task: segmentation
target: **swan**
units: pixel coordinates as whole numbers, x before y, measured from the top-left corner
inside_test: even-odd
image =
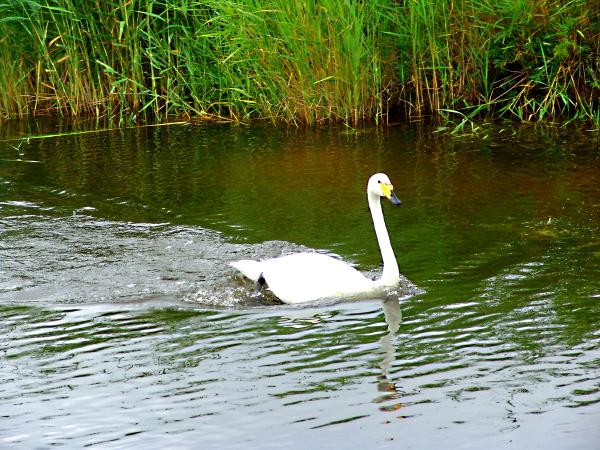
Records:
[[[302,252],[260,261],[242,260],[228,263],[246,277],[257,283],[259,288],[266,284],[269,290],[284,303],[293,304],[333,298],[355,299],[366,298],[377,294],[388,288],[397,286],[400,281],[399,269],[384,221],[380,199],[383,197],[389,199],[393,205],[401,205],[400,201],[393,191],[393,187],[388,176],[378,172],[370,177],[367,184],[367,199],[383,262],[383,271],[381,277],[375,280],[369,279],[356,269],[344,262],[324,254],[312,252]]]

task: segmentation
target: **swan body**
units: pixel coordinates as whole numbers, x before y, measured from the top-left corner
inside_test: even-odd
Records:
[[[370,177],[367,186],[367,198],[384,265],[382,275],[379,279],[371,280],[347,263],[321,253],[303,252],[260,261],[242,260],[229,263],[248,278],[262,285],[266,283],[270,291],[285,303],[293,304],[323,299],[340,298],[355,299],[368,297],[379,293],[384,289],[396,286],[400,280],[399,270],[389,238],[383,217],[380,200],[383,196],[398,206],[400,202],[393,191],[393,187],[387,175],[379,173]]]

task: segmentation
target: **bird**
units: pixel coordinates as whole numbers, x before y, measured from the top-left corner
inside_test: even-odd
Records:
[[[244,276],[256,283],[259,290],[265,285],[281,301],[288,304],[295,304],[328,299],[363,299],[370,298],[398,285],[400,281],[400,273],[384,220],[381,203],[382,198],[388,199],[393,205],[401,205],[400,201],[394,192],[392,183],[385,173],[376,173],[369,178],[366,191],[368,203],[383,262],[383,270],[381,276],[374,280],[368,278],[359,271],[345,262],[328,255],[316,252],[301,252],[260,261],[248,260],[240,260],[228,263]]]

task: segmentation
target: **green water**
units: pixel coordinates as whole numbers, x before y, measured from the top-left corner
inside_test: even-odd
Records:
[[[96,128],[94,124],[8,123],[1,131],[0,151],[0,447],[201,448],[549,448],[595,449],[600,445],[600,141],[597,133],[581,130],[495,126],[478,138],[443,136],[424,126],[399,126],[382,129],[277,129],[266,126],[197,125],[141,128],[18,141],[8,139],[28,134]],[[376,271],[381,262],[363,192],[367,178],[376,171],[386,171],[404,205],[383,208],[401,272],[415,285],[397,298],[290,307],[254,295],[252,285],[241,280],[225,263],[243,257],[272,257],[306,246],[335,253],[366,271]]]

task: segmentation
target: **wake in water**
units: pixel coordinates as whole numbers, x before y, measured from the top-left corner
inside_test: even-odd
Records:
[[[299,251],[306,251],[304,247],[280,241],[272,241],[254,245],[227,242],[220,234],[206,229],[159,224],[143,224],[106,221],[84,215],[56,218],[35,215],[6,217],[0,220],[0,255],[3,261],[0,271],[0,301],[6,303],[89,303],[163,301],[170,303],[188,303],[219,307],[257,306],[278,303],[266,290],[259,295],[252,284],[238,276],[228,262],[241,258],[262,259]],[[406,281],[406,286],[390,295],[404,296],[416,289]]]

